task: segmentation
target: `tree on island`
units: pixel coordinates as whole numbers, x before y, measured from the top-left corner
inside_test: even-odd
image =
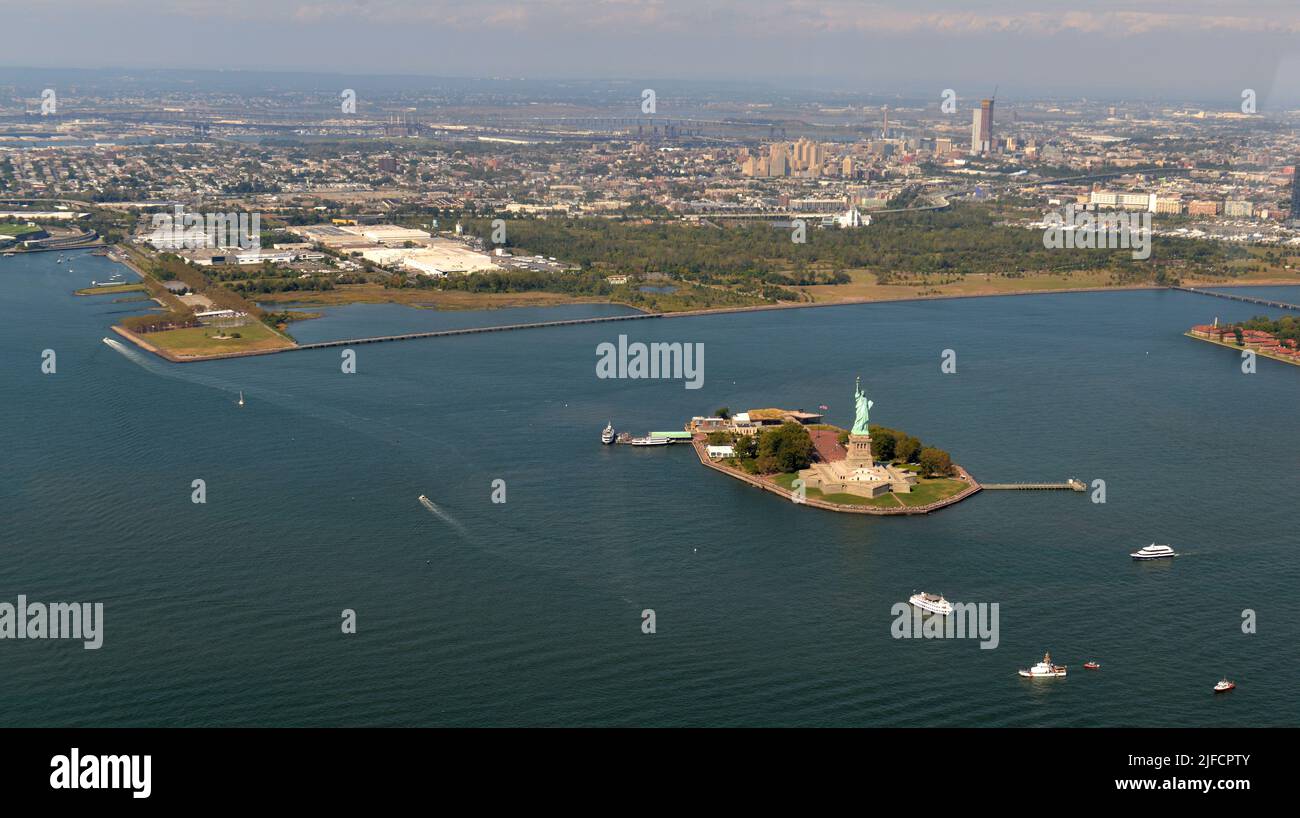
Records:
[[[949,454],[944,450],[924,445],[921,440],[898,430],[874,426],[871,430],[871,444],[873,457],[878,461],[889,463],[920,463],[922,476],[948,476],[954,473],[953,465]]]
[[[908,435],[901,435],[896,441],[894,455],[895,459],[900,462],[907,463],[914,462],[923,447],[919,439]]]
[[[928,477],[941,476],[946,477],[952,475],[954,471],[950,455],[946,451],[931,447],[927,447],[920,450],[919,459],[922,475]]]
[[[1244,345],[1244,338],[1242,330],[1240,326],[1234,326],[1233,329],[1237,345]]]
[[[729,419],[731,415],[730,411],[728,407],[719,407],[715,412],[715,416],[719,418],[725,419]]]
[[[896,435],[894,430],[881,427],[877,427],[871,430],[871,447],[873,457],[877,460],[885,462],[891,461],[895,458]]]
[[[757,441],[755,435],[737,434],[733,434],[731,441],[736,457],[743,462],[745,460],[754,458],[757,454]]]
[[[760,472],[793,472],[806,468],[811,464],[814,448],[812,440],[806,428],[797,423],[786,423],[775,429],[765,431],[758,437],[758,459],[756,465]]]

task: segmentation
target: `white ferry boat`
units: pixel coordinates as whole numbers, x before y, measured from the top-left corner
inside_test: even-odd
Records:
[[[1214,692],[1219,693],[1226,692],[1236,688],[1235,682],[1224,679],[1214,685]]]
[[[1172,558],[1179,555],[1168,545],[1162,545],[1153,543],[1134,552],[1130,556],[1136,560],[1147,560],[1167,558]]]
[[[937,595],[924,592],[916,592],[909,599],[910,604],[924,611],[946,616],[953,612],[953,606],[941,595]]]
[[[606,445],[614,443],[615,438],[615,431],[611,422],[604,429],[601,436],[601,442]]]
[[[1036,664],[1028,670],[1022,669],[1018,671],[1020,676],[1028,678],[1055,677],[1064,677],[1067,673],[1067,666],[1059,666],[1052,664],[1051,660],[1050,653],[1045,653],[1042,661]]]
[[[630,442],[632,446],[651,446],[666,445],[672,442],[669,438],[657,437],[633,437]]]

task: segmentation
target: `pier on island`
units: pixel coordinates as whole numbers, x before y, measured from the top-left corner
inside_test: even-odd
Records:
[[[1042,482],[996,483],[987,483],[981,485],[984,490],[1070,490],[1078,492],[1086,491],[1086,483],[1075,478],[1060,483]]]

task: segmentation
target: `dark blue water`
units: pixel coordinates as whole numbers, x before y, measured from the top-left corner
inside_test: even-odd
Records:
[[[1182,337],[1190,324],[1253,315],[1253,306],[1167,290],[955,300],[724,315],[445,338],[359,347],[357,375],[342,375],[337,348],[179,366],[101,340],[126,305],[68,294],[112,265],[81,256],[71,277],[48,255],[0,259],[4,470],[0,488],[0,600],[103,601],[107,612],[102,650],[66,641],[0,640],[0,723],[11,725],[631,724],[644,725],[1296,725],[1300,716],[1294,694],[1295,497],[1300,496],[1300,369],[1266,360],[1245,376],[1233,352]],[[862,375],[875,403],[871,419],[945,447],[982,481],[1105,479],[1108,503],[1070,492],[987,492],[929,517],[877,519],[801,508],[702,468],[684,446],[642,451],[598,444],[606,421],[633,432],[668,428],[720,406],[830,407],[830,421],[849,423],[854,375]],[[975,640],[893,640],[890,608],[918,588],[1000,606],[1000,646],[982,651]],[[624,332],[634,339],[704,343],[706,386],[595,378],[596,346]],[[1047,651],[1073,669],[1066,679],[1029,683],[1014,674]],[[1155,539],[1183,553],[1173,564],[1135,564],[1126,553]],[[339,633],[342,609],[357,610],[359,633]],[[57,350],[58,374],[40,374],[40,352]],[[1240,689],[1216,698],[1209,688],[1226,673]],[[940,373],[942,350],[957,351],[958,374]],[[656,610],[658,633],[640,632],[642,609]],[[206,480],[208,503],[190,502],[193,479]],[[1258,634],[1240,632],[1245,608],[1257,612]],[[492,504],[492,480],[506,480],[508,502]],[[1096,674],[1078,668],[1089,657],[1104,663]],[[425,493],[442,515],[416,502]]]

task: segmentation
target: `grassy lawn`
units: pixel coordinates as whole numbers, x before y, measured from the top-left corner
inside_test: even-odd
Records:
[[[543,306],[583,303],[608,303],[608,297],[574,295],[538,291],[514,293],[478,293],[462,291],[427,289],[388,289],[376,283],[340,285],[328,291],[304,291],[257,294],[252,297],[267,310],[276,312],[278,303],[293,303],[314,306],[335,306],[356,303],[399,303],[421,308],[433,308],[444,311]]]
[[[842,493],[824,494],[818,489],[809,489],[806,493],[807,497],[845,505],[855,505],[882,508],[896,507],[900,505],[898,497],[891,492],[876,498],[867,498],[856,495]]]
[[[30,232],[35,232],[41,228],[32,227],[25,224],[5,223],[0,223],[0,235],[20,236]]]
[[[825,494],[819,489],[806,489],[806,497],[846,505],[857,505],[881,508],[904,506],[913,507],[922,506],[952,497],[969,486],[965,481],[948,478],[922,478],[910,493],[904,494],[889,493],[876,498],[868,498],[842,493]],[[785,489],[792,490],[791,484],[797,477],[796,472],[772,476],[773,482]]]
[[[144,334],[140,337],[148,343],[160,349],[179,356],[196,356],[290,347],[294,344],[259,321],[234,328],[226,329],[203,327],[172,330]],[[217,335],[239,333],[239,338],[219,339]]]
[[[142,284],[138,283],[124,283],[115,285],[101,286],[94,286],[76,290],[74,294],[79,295],[92,295],[111,294],[140,291],[145,291],[146,287]]]
[[[910,493],[897,495],[899,500],[905,505],[913,507],[925,505],[948,498],[967,488],[969,484],[961,480],[948,478],[922,478]]]
[[[976,273],[958,277],[959,281],[948,283],[938,283],[943,277],[934,274],[928,281],[921,279],[904,283],[884,285],[878,283],[875,274],[865,270],[847,270],[852,282],[840,285],[815,285],[796,288],[808,294],[815,302],[831,302],[856,299],[883,300],[911,298],[921,295],[994,295],[1040,290],[1066,290],[1109,286],[1110,273],[1106,271],[1075,271],[1067,274],[1049,272],[1029,273],[1017,279]]]

